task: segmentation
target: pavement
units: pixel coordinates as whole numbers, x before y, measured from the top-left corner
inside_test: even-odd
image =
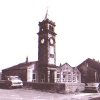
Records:
[[[53,93],[45,92],[37,90],[24,88],[20,88],[22,89],[9,89],[11,90],[7,89],[0,89],[0,100],[100,100],[100,93],[83,93],[69,94],[63,94]]]

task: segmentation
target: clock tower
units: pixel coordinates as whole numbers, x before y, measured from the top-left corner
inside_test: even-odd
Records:
[[[55,24],[55,23],[47,18],[47,13],[45,19],[41,22],[39,22],[39,26],[38,39],[38,76],[39,82],[54,82],[54,73],[56,69],[56,50],[55,52],[56,40],[55,42],[56,33],[54,31],[56,25]]]

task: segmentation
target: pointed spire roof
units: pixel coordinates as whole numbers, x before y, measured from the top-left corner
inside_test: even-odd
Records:
[[[44,20],[48,19],[48,7],[47,9]]]

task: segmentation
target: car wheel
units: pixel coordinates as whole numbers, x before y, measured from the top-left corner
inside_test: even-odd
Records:
[[[99,89],[98,87],[97,92],[100,93],[100,88]]]

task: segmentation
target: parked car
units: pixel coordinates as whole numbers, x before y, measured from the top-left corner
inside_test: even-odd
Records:
[[[0,87],[3,88],[7,88],[18,87],[22,87],[23,86],[23,82],[22,81],[19,77],[20,76],[8,76],[7,75],[6,80],[1,80],[0,83]]]
[[[85,83],[85,91],[93,92],[92,91],[100,92],[100,83]]]

